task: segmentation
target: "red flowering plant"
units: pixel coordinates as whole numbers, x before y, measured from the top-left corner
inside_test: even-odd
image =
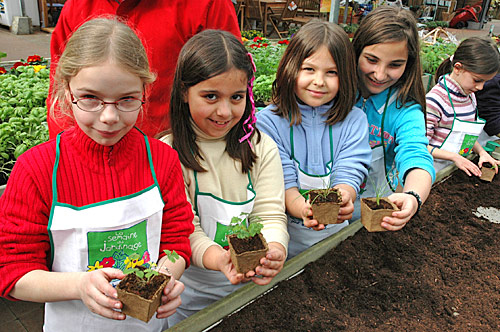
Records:
[[[40,56],[35,54],[30,56],[25,60],[21,59],[13,64],[9,70],[5,69],[5,71],[0,70],[0,74],[7,74],[5,73],[12,74],[17,76],[20,74],[19,67],[24,67],[29,66],[33,67],[34,71],[37,72],[44,68],[47,68],[48,64],[48,60]],[[0,52],[0,58],[5,57],[7,54]]]

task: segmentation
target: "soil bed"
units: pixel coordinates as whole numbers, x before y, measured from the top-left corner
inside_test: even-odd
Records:
[[[463,171],[456,171],[451,177],[435,185],[421,211],[401,232],[369,233],[363,228],[352,237],[345,240],[325,256],[306,266],[303,273],[289,280],[279,283],[277,288],[221,322],[210,331],[241,331],[242,326],[249,331],[487,331],[500,331],[500,225],[473,214],[479,206],[500,209],[500,182],[497,177],[490,183],[480,181],[477,177],[467,177]]]

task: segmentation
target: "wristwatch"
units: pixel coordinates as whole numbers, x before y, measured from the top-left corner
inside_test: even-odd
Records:
[[[414,191],[406,191],[405,194],[408,194],[414,196],[416,198],[418,205],[417,211],[416,211],[415,215],[417,215],[421,209],[422,203],[422,201],[420,195]]]

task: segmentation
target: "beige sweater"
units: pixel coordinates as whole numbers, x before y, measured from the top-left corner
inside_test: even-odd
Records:
[[[277,242],[287,248],[289,238],[287,230],[287,221],[284,202],[284,181],[281,161],[276,144],[270,137],[262,133],[261,140],[257,145],[255,139],[251,142],[258,158],[251,171],[250,175],[256,195],[252,212],[250,216],[251,221],[256,217],[260,217],[264,225],[262,233],[267,242]],[[248,175],[241,172],[241,163],[231,158],[225,150],[225,143],[224,138],[210,138],[193,125],[195,131],[198,136],[197,142],[203,159],[200,165],[209,172],[202,172],[197,174],[199,188],[200,192],[208,192],[220,198],[230,201],[243,201],[247,200]],[[190,239],[192,251],[192,264],[203,268],[203,255],[210,246],[218,245],[207,236],[201,227],[199,219],[195,214],[193,222],[196,230],[191,234]],[[193,170],[182,165],[183,174],[188,198],[192,205],[195,200],[195,180]],[[167,135],[161,139],[168,144],[172,145],[172,135]],[[240,144],[249,144],[246,141]]]

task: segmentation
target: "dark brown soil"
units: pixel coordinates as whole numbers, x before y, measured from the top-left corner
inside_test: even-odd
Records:
[[[241,239],[235,236],[230,236],[230,240],[233,247],[236,253],[239,254],[250,251],[254,251],[264,249],[265,247],[258,235],[249,238]]]
[[[311,204],[317,204],[329,202],[341,203],[342,202],[342,198],[340,192],[335,188],[328,188],[330,189],[325,189],[313,190],[309,191],[310,199]]]
[[[355,332],[372,331],[500,331],[500,225],[475,216],[473,212],[479,206],[500,208],[500,182],[497,177],[490,183],[483,182],[475,177],[467,177],[463,171],[457,171],[452,177],[434,186],[430,196],[417,217],[413,218],[405,228],[397,232],[383,232],[369,233],[363,228],[317,261],[306,266],[303,273],[287,281],[282,282],[272,291],[225,320],[210,331],[241,331],[243,326],[246,331],[351,331]]]
[[[382,199],[381,198],[378,205],[376,201],[366,200],[364,201],[367,206],[372,210],[388,209],[392,210],[393,209],[392,205],[388,202]]]
[[[158,274],[151,278],[148,282],[136,276],[136,275],[132,273],[127,275],[126,275],[124,279],[119,283],[117,287],[121,289],[138,295],[145,299],[152,299],[152,298],[158,289],[168,277],[164,274]]]

